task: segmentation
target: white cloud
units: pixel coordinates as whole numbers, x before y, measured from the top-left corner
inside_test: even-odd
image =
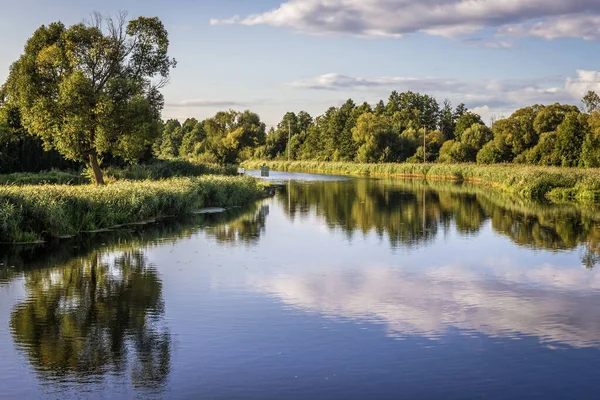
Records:
[[[595,71],[577,70],[577,78],[567,78],[566,84],[565,88],[568,93],[575,97],[580,99],[589,91],[595,91],[600,93],[600,72]]]
[[[500,29],[499,34],[507,36],[531,36],[538,37],[549,40],[560,38],[580,38],[586,40],[595,41],[600,40],[600,15],[572,14],[574,15],[567,15],[551,18],[541,21],[507,25]]]
[[[513,41],[505,40],[494,40],[483,38],[471,38],[463,41],[468,45],[476,47],[484,47],[494,49],[507,49],[515,47],[515,43]]]
[[[296,81],[288,84],[290,87],[299,88],[321,90],[360,89],[364,90],[377,87],[383,87],[400,86],[409,90],[419,90],[423,91],[439,89],[456,90],[463,88],[463,84],[457,81],[432,78],[392,77],[380,77],[370,78],[352,77],[336,73],[330,73],[303,80]]]
[[[171,102],[166,104],[166,107],[175,108],[198,107],[234,107],[242,105],[241,103],[234,101],[225,100],[207,99],[194,99],[190,100],[186,100],[178,102]]]
[[[202,107],[210,108],[227,108],[246,107],[256,105],[261,105],[268,104],[270,100],[261,99],[257,99],[245,101],[226,100],[218,99],[192,99],[176,102],[170,102],[165,105],[168,108],[204,108]]]
[[[532,34],[526,27],[529,23],[535,28],[536,36],[547,38],[562,37],[577,37],[587,39],[596,39],[600,37],[597,27],[600,16],[600,3],[596,0],[396,0],[287,0],[275,9],[242,17],[237,15],[227,19],[211,19],[211,24],[237,24],[249,26],[266,25],[291,28],[298,31],[313,34],[348,34],[370,37],[400,37],[406,33],[423,32],[433,35],[450,36],[464,35],[475,32],[485,27],[497,27],[506,33],[520,36]]]

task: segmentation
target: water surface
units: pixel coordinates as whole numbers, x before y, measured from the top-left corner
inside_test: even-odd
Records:
[[[278,187],[275,198],[215,215],[196,215],[110,233],[85,236],[41,249],[2,248],[0,276],[0,398],[90,398],[333,399],[596,398],[600,388],[600,275],[597,268],[600,251],[600,215],[596,208],[539,204],[496,195],[479,187],[442,184],[431,187],[418,182],[272,173],[271,179]]]

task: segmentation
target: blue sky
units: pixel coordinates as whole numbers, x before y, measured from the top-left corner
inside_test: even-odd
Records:
[[[62,1],[20,0],[3,4],[0,22],[0,82],[5,80],[11,63],[18,58],[27,39],[38,26],[59,20],[68,25],[82,21],[94,10],[104,13],[128,11],[130,16],[159,16],[170,34],[172,56],[179,61],[169,85],[164,90],[166,104],[163,116],[179,118],[194,117],[201,119],[227,108],[248,109],[258,112],[267,124],[276,124],[285,112],[305,110],[314,115],[322,114],[330,105],[340,105],[350,96],[356,103],[386,99],[392,90],[412,90],[435,95],[441,103],[446,96],[455,104],[464,102],[488,119],[493,115],[505,115],[522,106],[537,103],[567,102],[577,104],[584,91],[600,89],[600,51],[600,2],[593,0],[251,0],[128,0],[114,1],[66,0]]]

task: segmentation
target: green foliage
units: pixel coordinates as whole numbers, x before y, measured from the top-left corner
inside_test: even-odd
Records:
[[[163,159],[169,159],[177,157],[179,154],[179,148],[183,139],[180,122],[176,120],[170,119],[162,126],[161,133],[154,144],[153,149],[157,157]]]
[[[562,167],[574,167],[578,165],[581,155],[583,141],[586,133],[578,112],[572,112],[567,114],[564,120],[558,127],[556,137],[555,150],[556,156],[560,158]]]
[[[426,161],[435,161],[445,138],[453,137],[457,120],[461,119],[461,125],[470,121],[481,122],[481,117],[469,112],[463,103],[454,110],[447,100],[442,110],[434,97],[408,91],[401,93],[393,91],[387,102],[380,101],[374,108],[368,103],[356,104],[351,98],[339,107],[331,107],[323,114],[313,119],[310,115],[303,111],[297,114],[290,112],[286,113],[278,125],[265,134],[258,117],[247,110],[243,115],[252,116],[254,127],[240,132],[235,122],[242,114],[232,110],[201,122],[202,127],[186,141],[176,129],[177,121],[167,121],[153,148],[155,156],[165,159],[180,157],[204,162],[233,163],[252,158],[281,160],[289,157],[293,160],[400,162],[407,160],[423,160],[423,129],[427,128],[426,147]],[[241,139],[252,135],[254,140]],[[360,120],[364,115],[371,115],[366,119]]]
[[[493,134],[491,129],[484,125],[480,123],[476,123],[471,126],[462,132],[460,136],[460,141],[464,144],[478,151],[486,144],[493,139]]]
[[[471,127],[476,124],[484,125],[483,121],[479,115],[471,112],[466,112],[457,119],[455,128],[454,132],[454,136],[460,141],[462,141],[462,135],[465,131]]]
[[[184,125],[179,131],[176,126],[172,131],[169,126],[175,126],[175,121],[170,125],[166,125],[161,136],[161,147],[158,155],[162,158],[172,158],[178,155],[195,159],[195,161],[225,164],[233,164],[252,157],[256,149],[265,145],[266,139],[265,126],[258,115],[249,111],[240,112],[232,110],[226,112],[219,112],[213,117],[201,122],[193,120],[188,120],[188,126]],[[165,151],[164,149],[176,148],[180,146],[177,151]],[[177,138],[172,140],[173,135]]]
[[[430,163],[426,164],[402,163],[381,163],[375,164],[307,161],[285,162],[258,160],[260,161],[248,161],[242,164],[247,168],[259,168],[263,163],[275,170],[339,174],[357,176],[380,176],[417,177],[429,180],[454,180],[481,183],[510,194],[532,199],[550,198],[557,200],[574,200],[584,202],[600,201],[600,169],[589,169],[525,166],[508,164],[500,165],[452,164]],[[460,142],[454,142],[451,147]]]
[[[241,205],[259,197],[262,192],[256,180],[249,178],[207,176],[195,178],[174,178],[157,181],[144,181],[134,182],[122,181],[103,186],[84,185],[76,186],[53,185],[35,186],[0,186],[0,241],[9,242],[23,242],[76,234],[83,231],[91,231],[168,215],[180,215],[202,207],[218,206],[225,207]]]
[[[512,161],[518,155],[537,144],[539,135],[534,128],[534,122],[541,106],[537,106],[528,107],[515,111],[510,117],[496,121],[493,127],[494,139],[500,147],[506,146],[510,151],[510,158],[506,161]]]
[[[492,164],[499,163],[507,161],[509,157],[506,151],[504,151],[498,143],[494,141],[492,141],[483,146],[479,152],[477,153],[476,160],[478,164]]]
[[[595,111],[589,116],[588,123],[589,128],[584,140],[582,148],[581,163],[583,167],[600,167],[600,111]]]
[[[70,162],[66,160],[55,150],[45,151],[43,144],[40,138],[28,134],[22,125],[21,120],[21,114],[18,108],[2,102],[2,95],[0,92],[0,173],[33,172],[43,171],[53,169],[78,169],[78,163]]]
[[[0,175],[0,185],[30,185],[51,184],[72,185],[88,183],[88,179],[76,173],[63,171],[52,170],[52,171],[33,173],[16,173]]]
[[[445,99],[443,108],[440,110],[439,119],[439,128],[442,133],[445,140],[451,140],[456,136],[454,135],[456,123],[451,103],[448,99]]]
[[[438,161],[444,163],[454,163],[467,162],[474,161],[476,154],[476,150],[471,146],[459,141],[452,140],[444,142],[440,150],[440,153]]]
[[[204,175],[237,175],[237,168],[231,165],[223,166],[212,163],[205,164],[183,160],[154,160],[148,163],[131,165],[123,167],[112,166],[103,169],[103,173],[108,181],[125,180],[157,180],[176,177],[194,177]],[[25,185],[48,184],[71,185],[80,185],[93,182],[93,172],[88,169],[81,173],[55,170],[32,173],[16,173],[0,175],[0,185]]]
[[[27,131],[42,138],[46,148],[54,148],[68,159],[76,161],[88,161],[94,170],[97,183],[103,183],[98,156],[108,153],[130,162],[138,160],[157,136],[163,100],[159,90],[168,80],[170,70],[176,63],[167,56],[169,42],[166,30],[158,18],[138,18],[127,23],[123,14],[115,20],[95,14],[90,24],[77,24],[68,28],[59,22],[40,27],[27,42],[22,56],[12,65],[5,89],[8,104],[19,108],[23,125]]]
[[[588,91],[584,97],[583,96],[582,102],[584,106],[585,112],[590,113],[597,111],[600,109],[600,97],[596,92],[592,91]]]
[[[356,126],[352,131],[352,136],[354,141],[358,147],[356,158],[357,162],[376,162],[385,161],[390,151],[390,140],[393,136],[392,126],[388,118],[384,117],[378,117],[370,112],[359,116]]]
[[[222,166],[215,164],[204,164],[182,160],[156,160],[149,163],[133,165],[122,168],[110,167],[104,170],[105,176],[111,180],[157,180],[176,177],[193,177],[203,175],[236,175],[238,169],[233,166]]]
[[[562,105],[557,103],[549,106],[542,107],[537,114],[534,120],[534,129],[538,135],[548,132],[554,132],[563,121],[568,113],[576,112],[574,113],[580,112],[576,106],[568,105]]]
[[[526,159],[527,163],[538,165],[555,166],[561,165],[561,159],[555,151],[557,140],[557,132],[546,132],[541,135],[538,144],[526,154]]]

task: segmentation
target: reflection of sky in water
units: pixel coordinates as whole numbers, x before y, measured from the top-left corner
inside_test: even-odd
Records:
[[[340,181],[351,180],[352,178],[341,176],[319,174],[299,173],[284,172],[269,170],[269,177],[261,177],[261,170],[246,170],[245,174],[253,177],[260,178],[266,181],[274,183],[285,183],[291,180],[299,182],[332,181]]]
[[[199,238],[183,242],[172,248],[153,251],[159,266],[171,259],[179,266],[178,283],[173,289],[180,291],[193,290],[179,285],[197,285],[197,273],[201,274],[212,291],[232,291],[239,294],[256,291],[271,296],[293,307],[335,317],[386,323],[389,334],[396,337],[410,335],[437,337],[444,334],[449,328],[480,332],[488,335],[515,337],[519,335],[535,336],[544,343],[555,343],[579,347],[598,346],[600,336],[600,271],[582,268],[577,251],[553,252],[518,248],[507,238],[493,232],[489,223],[474,237],[461,236],[451,229],[447,235],[440,234],[430,245],[414,249],[391,249],[388,242],[374,234],[357,235],[350,239],[342,232],[333,232],[314,215],[291,222],[275,201],[269,201],[270,212],[263,235],[256,246],[223,249]],[[200,255],[197,262],[189,259],[189,252]]]
[[[587,398],[598,386],[595,368],[600,357],[600,269],[586,270],[581,264],[580,249],[565,251],[534,250],[515,245],[508,236],[495,232],[489,219],[477,233],[461,234],[453,223],[417,246],[390,243],[387,235],[357,230],[351,235],[322,217],[323,204],[311,204],[293,218],[286,215],[284,198],[267,199],[244,219],[201,230],[190,237],[144,249],[148,264],[158,271],[165,305],[164,322],[172,339],[171,368],[165,398],[399,398],[478,398],[513,398],[536,394],[541,398]],[[94,396],[69,391],[67,381],[63,392],[54,388],[38,387],[25,357],[16,353],[6,324],[13,305],[26,297],[21,278],[0,287],[0,353],[10,356],[0,358],[0,384],[10,379],[20,383],[9,390],[10,397],[45,397],[49,393],[61,398]],[[122,377],[110,376],[99,390],[107,397],[141,397]],[[115,255],[107,255],[102,259],[110,264]],[[118,270],[109,269],[110,276],[119,277]],[[242,240],[246,227],[250,236]]]

